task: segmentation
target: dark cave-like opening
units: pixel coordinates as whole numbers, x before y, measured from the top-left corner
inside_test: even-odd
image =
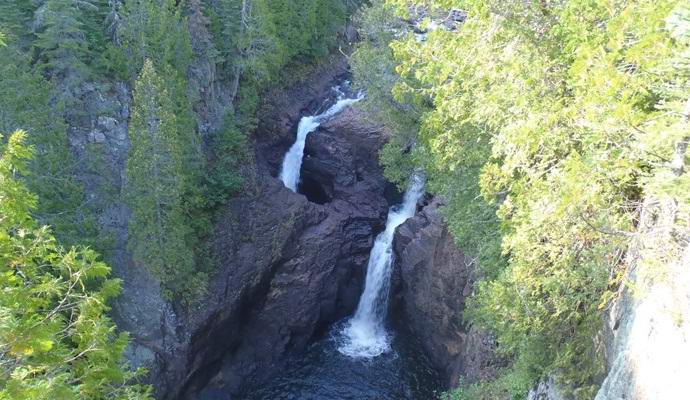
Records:
[[[328,191],[320,182],[314,179],[309,176],[303,176],[299,184],[298,188],[298,192],[306,196],[309,201],[315,203],[322,205],[329,203],[333,200]]]

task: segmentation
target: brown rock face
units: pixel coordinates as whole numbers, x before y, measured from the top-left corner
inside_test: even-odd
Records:
[[[272,99],[254,141],[255,163],[246,167],[252,171],[244,191],[227,203],[215,227],[211,246],[216,268],[209,281],[208,294],[193,311],[177,309],[160,298],[158,285],[145,270],[129,266],[118,273],[125,279],[124,293],[114,307],[119,325],[131,333],[132,343],[128,358],[134,366],[145,366],[160,399],[229,398],[264,383],[280,370],[288,357],[302,353],[311,340],[335,321],[353,312],[362,289],[363,275],[375,235],[383,228],[389,204],[399,202],[399,194],[384,180],[377,153],[384,139],[379,128],[368,124],[356,108],[348,109],[310,134],[306,142],[300,193],[293,193],[276,178],[284,153],[292,144],[299,118],[323,110],[332,85],[346,72],[342,63],[314,75],[310,81]],[[493,374],[492,339],[462,325],[461,316],[465,301],[472,288],[472,262],[457,249],[439,214],[440,203],[435,201],[397,230],[396,245],[397,303],[400,314],[452,387],[461,375],[470,382]]]
[[[501,363],[494,353],[495,343],[490,337],[474,328],[463,325],[462,318],[466,298],[472,292],[474,263],[459,250],[442,219],[439,208],[443,205],[437,198],[420,212],[398,228],[395,239],[396,272],[397,290],[395,299],[400,317],[418,339],[424,348],[425,353],[446,378],[448,387],[455,387],[461,378],[466,382],[473,382],[492,377]]]
[[[361,288],[362,277],[375,232],[382,229],[387,209],[384,195],[385,181],[376,162],[376,153],[380,144],[376,132],[353,125],[351,119],[357,118],[356,113],[347,113],[330,123],[328,128],[312,133],[306,146],[311,166],[304,163],[303,170],[310,193],[317,191],[325,196],[315,203],[310,196],[293,193],[272,176],[262,176],[256,197],[236,199],[230,205],[216,235],[215,248],[222,266],[212,285],[214,315],[205,318],[206,324],[193,339],[195,349],[187,360],[195,373],[186,392],[191,398],[197,388],[234,393],[260,383],[277,371],[287,356],[301,352],[318,331],[350,313],[356,305]],[[364,142],[371,145],[365,148],[355,146]],[[364,172],[356,179],[358,168]]]
[[[117,306],[118,318],[131,333],[133,341],[129,356],[133,365],[149,367],[159,399],[196,399],[203,392],[205,399],[239,394],[263,382],[279,371],[288,356],[302,352],[312,338],[333,322],[351,313],[356,306],[361,289],[363,274],[375,234],[383,228],[388,207],[385,197],[387,185],[377,161],[382,136],[377,129],[364,123],[356,110],[344,112],[310,135],[306,145],[301,194],[290,191],[277,178],[276,164],[293,141],[301,110],[308,114],[314,113],[302,96],[321,96],[316,103],[322,103],[341,67],[334,70],[299,88],[284,109],[276,99],[275,116],[262,125],[254,143],[256,164],[244,191],[226,205],[212,235],[212,252],[217,268],[210,277],[208,293],[195,310],[176,310],[161,300],[155,283],[141,270],[141,277],[125,287],[125,296]]]

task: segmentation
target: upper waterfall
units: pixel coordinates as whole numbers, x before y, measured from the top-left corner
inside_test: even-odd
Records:
[[[341,353],[353,357],[374,357],[390,350],[390,338],[384,326],[388,305],[388,299],[392,266],[392,248],[396,228],[415,214],[417,202],[424,193],[424,181],[419,175],[414,175],[406,192],[402,204],[390,208],[388,215],[385,230],[377,236],[369,257],[364,291],[361,297],[355,314],[346,325],[342,333],[343,341],[338,349]]]
[[[302,163],[305,144],[308,134],[316,130],[322,122],[332,117],[363,98],[363,94],[359,93],[353,98],[347,98],[344,93],[340,91],[339,87],[334,88],[339,94],[337,102],[322,114],[310,116],[306,116],[301,119],[298,126],[296,141],[290,148],[284,158],[280,174],[280,178],[284,185],[296,193],[300,178],[300,172]]]

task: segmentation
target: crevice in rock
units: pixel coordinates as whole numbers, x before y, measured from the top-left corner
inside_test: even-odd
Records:
[[[233,198],[224,207],[213,231],[212,252],[217,267],[209,281],[209,294],[200,306],[186,314],[180,312],[179,331],[167,338],[161,353],[168,358],[155,377],[161,398],[171,400],[234,398],[264,383],[279,371],[288,358],[303,353],[310,343],[326,334],[331,325],[354,311],[361,293],[369,253],[375,237],[384,228],[387,208],[400,202],[402,195],[393,185],[387,185],[376,157],[382,141],[381,133],[365,123],[356,109],[348,109],[309,136],[306,144],[298,195],[290,191],[276,178],[285,152],[294,140],[293,134],[301,115],[316,113],[295,101],[296,95],[288,95],[275,109],[275,117],[264,119],[252,143],[257,165],[253,190]],[[310,108],[318,108],[322,100],[332,95],[325,81],[318,84],[327,87],[304,91],[319,98]]]
[[[298,193],[305,195],[308,201],[322,205],[329,203],[333,200],[329,192],[332,192],[332,188],[327,188],[324,184],[309,176],[304,176],[301,181],[298,187]]]
[[[181,399],[191,398],[196,393],[207,386],[210,381],[221,371],[227,357],[235,353],[242,344],[245,329],[252,319],[254,315],[264,305],[266,297],[271,288],[271,283],[284,260],[279,260],[271,266],[268,273],[263,276],[255,287],[242,296],[236,309],[231,314],[224,316],[219,315],[209,319],[210,323],[195,334],[191,339],[192,355],[205,354],[202,360],[203,364],[196,367],[190,366],[192,371],[181,391]],[[192,362],[200,360],[197,356]]]

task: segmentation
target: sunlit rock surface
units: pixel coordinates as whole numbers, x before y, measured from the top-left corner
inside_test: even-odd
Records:
[[[607,359],[609,371],[595,400],[616,400],[623,399],[646,400],[676,400],[687,399],[690,394],[690,250],[687,246],[687,236],[670,228],[676,217],[676,204],[672,202],[660,202],[648,199],[643,206],[638,233],[628,251],[626,281],[611,309],[607,323]]]

